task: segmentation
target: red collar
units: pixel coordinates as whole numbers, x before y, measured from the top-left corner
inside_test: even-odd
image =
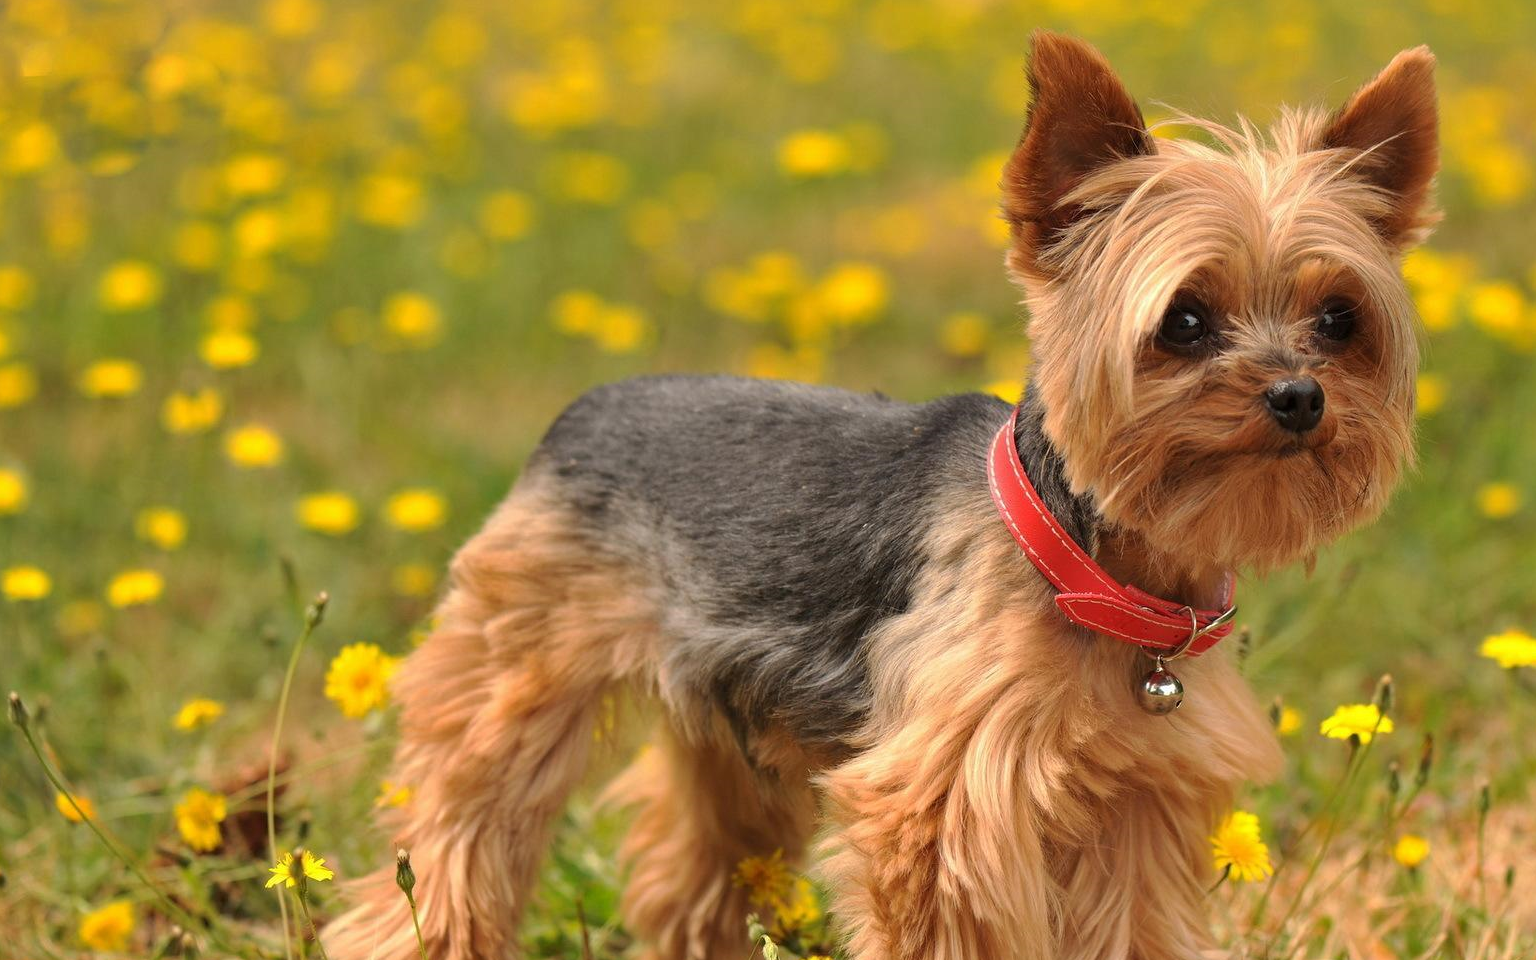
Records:
[[[1015,440],[1017,408],[991,444],[987,466],[991,494],[1001,516],[1019,545],[1042,575],[1059,591],[1054,602],[1068,619],[1088,629],[1138,645],[1168,660],[1181,654],[1198,655],[1231,632],[1233,581],[1229,574],[1223,588],[1223,611],[1199,610],[1148,594],[1133,585],[1122,585],[1108,574],[1079,546],[1052,515],[1022,468]]]

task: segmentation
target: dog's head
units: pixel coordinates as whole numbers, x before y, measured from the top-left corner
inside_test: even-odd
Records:
[[[1153,549],[1189,565],[1266,568],[1310,555],[1322,544],[1378,514],[1412,454],[1417,324],[1400,272],[1400,255],[1426,235],[1435,218],[1429,191],[1438,162],[1433,57],[1425,47],[1403,52],[1337,111],[1286,111],[1268,136],[1189,119],[1214,145],[1152,136],[1136,104],[1099,53],[1083,42],[1043,32],[1034,38],[1029,77],[1033,97],[1024,134],[1004,170],[1002,206],[1013,232],[1008,267],[1025,292],[1035,359],[1031,388],[1046,406],[1045,432],[1063,455],[1070,484],[1093,497],[1107,523],[1139,532]]]

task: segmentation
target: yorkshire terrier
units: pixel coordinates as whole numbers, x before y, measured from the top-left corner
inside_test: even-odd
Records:
[[[1025,293],[1034,366],[1017,409],[987,395],[952,396],[917,405],[819,387],[723,377],[650,377],[593,389],[558,417],[506,501],[456,556],[433,633],[397,676],[401,738],[392,779],[415,789],[392,829],[415,862],[421,929],[436,960],[483,960],[518,955],[517,930],[555,819],[584,771],[607,696],[625,688],[660,704],[655,741],[609,789],[637,809],[622,855],[630,871],[621,914],[655,959],[743,958],[746,893],[731,882],[740,859],[777,850],[798,862],[824,827],[822,872],[855,960],[1186,960],[1214,947],[1201,904],[1212,875],[1207,838],[1241,783],[1272,777],[1282,760],[1268,721],[1222,646],[1202,656],[1230,627],[1232,575],[1298,561],[1380,512],[1412,454],[1416,327],[1399,260],[1432,226],[1438,119],[1430,51],[1405,50],[1336,112],[1285,110],[1268,136],[1181,117],[1202,140],[1157,138],[1103,56],[1082,41],[1043,32],[1032,38],[1029,120],[1001,176],[1002,212],[1012,229],[1007,269]],[[405,960],[417,953],[410,915],[389,869],[365,881],[360,903],[327,931],[332,956]]]

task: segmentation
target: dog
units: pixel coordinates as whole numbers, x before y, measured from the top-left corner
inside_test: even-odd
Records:
[[[629,869],[621,914],[652,957],[685,960],[746,956],[746,894],[730,880],[741,858],[778,851],[797,863],[816,851],[854,960],[1186,960],[1214,947],[1201,904],[1213,876],[1207,838],[1242,783],[1272,778],[1282,761],[1270,723],[1222,646],[1196,657],[1229,629],[1231,575],[1298,562],[1381,511],[1413,453],[1416,322],[1399,261],[1431,229],[1438,140],[1433,57],[1426,47],[1403,52],[1337,110],[1285,110],[1267,134],[1184,118],[1201,140],[1156,137],[1109,63],[1087,43],[1043,31],[1032,38],[1027,125],[1001,176],[1001,207],[1012,234],[1005,262],[1028,307],[1033,363],[1017,408],[987,395],[953,396],[915,405],[823,387],[723,377],[657,376],[597,387],[556,419],[508,497],[455,558],[433,632],[397,675],[401,738],[391,779],[416,791],[390,828],[414,859],[427,955],[443,960],[517,956],[517,929],[555,819],[584,772],[607,697],[623,689],[660,704],[653,742],[609,790],[637,810],[621,854]],[[326,932],[333,957],[415,957],[411,917],[388,869],[364,881],[359,902]]]

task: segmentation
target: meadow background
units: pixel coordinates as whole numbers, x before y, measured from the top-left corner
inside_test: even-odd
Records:
[[[1427,329],[1420,401],[1421,463],[1384,519],[1300,569],[1242,587],[1248,674],[1262,699],[1277,698],[1290,766],[1283,780],[1243,797],[1281,871],[1271,884],[1226,882],[1210,896],[1222,937],[1244,956],[1527,958],[1536,954],[1536,681],[1536,256],[1531,243],[1536,206],[1536,8],[1522,0],[1236,3],[1127,0],[643,0],[388,1],[11,0],[0,14],[0,689],[20,692],[41,745],[109,831],[183,908],[212,917],[243,956],[282,955],[262,796],[279,690],[308,599],[327,590],[327,617],[299,657],[281,757],[278,848],[312,847],[344,881],[392,860],[390,841],[365,823],[375,804],[409,802],[409,784],[380,784],[392,729],[382,678],[420,637],[446,559],[504,493],[547,422],[586,386],[648,371],[725,371],[833,383],[918,400],[965,389],[1015,395],[1029,356],[1016,295],[1004,278],[995,181],[1025,115],[1023,56],[1031,28],[1064,28],[1100,44],[1154,119],[1174,108],[1229,121],[1240,111],[1263,123],[1282,100],[1339,103],[1402,48],[1428,42],[1440,58],[1445,224],[1406,267]],[[9,956],[160,955],[173,935],[165,911],[56,796],[18,730],[0,735],[0,923]],[[632,949],[615,915],[614,840],[624,821],[578,800],[567,817],[526,937],[536,955],[621,957]],[[789,952],[831,951],[815,888],[789,882],[770,858],[743,873]],[[1389,718],[1367,749],[1319,735],[1319,723],[1341,704],[1369,703],[1382,673],[1395,677]],[[335,884],[311,884],[320,916],[338,905]],[[1424,735],[1434,735],[1434,761],[1419,774]]]

